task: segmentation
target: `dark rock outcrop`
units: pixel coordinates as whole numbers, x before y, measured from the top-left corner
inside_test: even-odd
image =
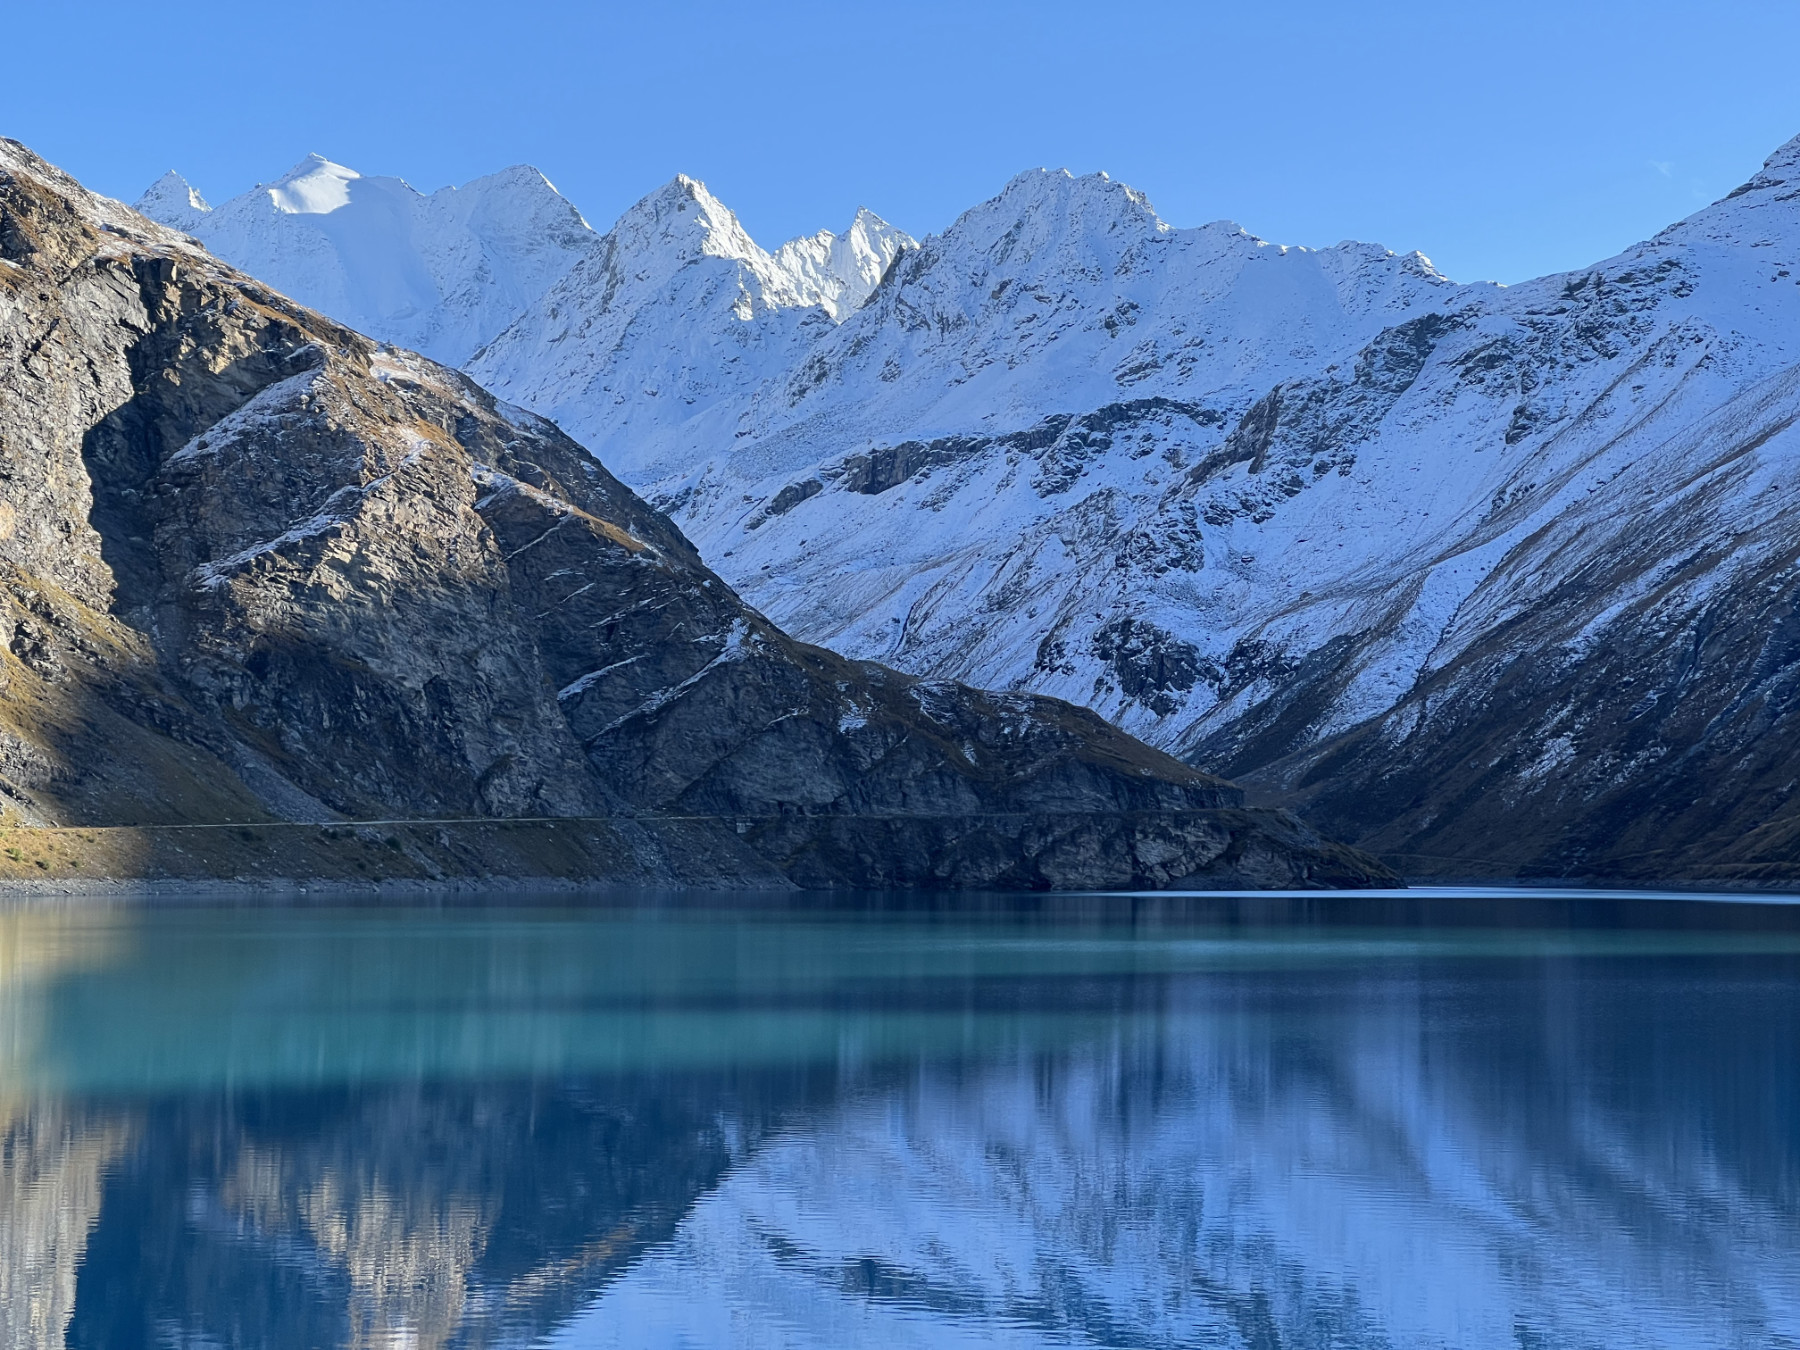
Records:
[[[182,238],[84,190],[13,142],[0,145],[0,674],[0,790],[27,819],[67,824],[136,824],[206,820],[690,817],[753,872],[811,885],[1051,886],[1368,884],[1387,874],[1278,813],[1245,811],[1239,792],[1058,701],[920,680],[791,641],[708,570],[682,535],[548,422],[503,406],[457,373],[366,339],[257,286]],[[679,871],[650,858],[644,876]]]

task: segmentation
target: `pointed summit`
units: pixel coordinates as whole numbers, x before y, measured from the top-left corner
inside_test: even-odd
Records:
[[[749,235],[733,212],[709,192],[701,181],[679,173],[673,179],[629,208],[619,219],[610,233],[625,256],[644,256],[686,261],[707,255],[743,261],[760,261],[767,256]]]
[[[917,247],[916,241],[864,207],[859,207],[848,229],[841,236],[827,230],[788,241],[773,254],[774,262],[794,276],[798,290],[813,303],[821,304],[834,319],[841,320],[865,302],[900,252]]]
[[[148,188],[133,206],[139,213],[161,224],[190,233],[211,209],[203,197],[182,175],[171,169]]]

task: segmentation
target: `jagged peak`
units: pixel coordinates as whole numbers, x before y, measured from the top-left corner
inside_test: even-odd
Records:
[[[911,236],[869,208],[859,205],[853,217],[847,233],[854,233],[859,230],[873,234],[894,234],[911,241]]]
[[[796,295],[806,303],[820,304],[832,318],[841,320],[867,300],[897,255],[918,245],[916,241],[865,207],[860,206],[842,235],[827,229],[786,241],[772,254],[772,262],[792,279]]]
[[[1127,203],[1150,217],[1155,217],[1155,209],[1146,194],[1113,178],[1104,170],[1078,176],[1065,168],[1052,170],[1039,168],[1016,174],[1003,188],[999,199],[1022,197],[1048,204],[1098,202],[1113,204]]]
[[[456,195],[476,188],[495,187],[515,188],[532,192],[546,192],[561,197],[560,192],[542,171],[535,166],[525,163],[517,163],[472,179],[460,185],[449,185],[437,191]]]
[[[473,179],[460,185],[447,185],[430,194],[433,201],[465,202],[472,208],[490,212],[496,209],[512,215],[523,204],[531,219],[544,220],[543,212],[550,211],[552,220],[559,214],[582,230],[592,232],[592,226],[573,204],[566,199],[542,171],[530,164],[518,163]]]
[[[133,206],[139,213],[165,224],[176,224],[208,214],[212,209],[201,194],[177,171],[170,169],[146,190]]]
[[[1399,256],[1400,267],[1434,284],[1455,285],[1455,281],[1440,271],[1428,256],[1416,249]]]
[[[754,242],[733,212],[714,196],[701,181],[680,172],[666,184],[645,196],[621,215],[610,233],[619,249],[629,254],[671,254],[684,259],[713,255],[745,261],[767,262],[768,255]]]
[[[1765,161],[1763,167],[1765,171],[1782,171],[1800,168],[1800,135],[1796,135],[1777,148]]]

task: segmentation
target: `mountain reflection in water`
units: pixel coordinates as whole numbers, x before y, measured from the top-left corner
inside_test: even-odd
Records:
[[[30,907],[0,914],[0,1346],[687,1346],[1800,1347],[1800,941],[1789,931],[1666,932],[1568,927],[1454,928],[1170,921],[1108,924],[1038,918],[613,910],[140,911]]]

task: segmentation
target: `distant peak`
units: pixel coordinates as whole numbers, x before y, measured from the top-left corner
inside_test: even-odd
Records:
[[[701,207],[700,219],[711,217],[729,217],[733,214],[708,191],[702,182],[685,174],[678,174],[640,199],[623,213],[619,221],[620,226],[632,220],[656,220],[671,214],[685,214],[694,206]]]
[[[556,187],[540,169],[531,164],[519,163],[504,168],[487,177],[492,180],[528,184],[534,187],[542,185],[553,192],[557,191]]]
[[[661,189],[651,196],[673,203],[678,211],[684,203],[694,203],[701,207],[706,213],[735,220],[735,214],[710,192],[702,181],[679,172]]]
[[[1021,172],[1009,180],[996,200],[1025,203],[1029,208],[1090,209],[1095,205],[1155,217],[1155,209],[1146,195],[1100,171],[1078,176],[1065,169],[1039,169]]]
[[[861,235],[873,238],[893,238],[899,240],[902,247],[916,247],[916,240],[867,207],[859,206],[846,233],[851,236]]]
[[[826,229],[787,241],[772,255],[772,261],[792,279],[796,292],[806,303],[819,304],[834,320],[843,318],[866,301],[899,253],[918,246],[916,241],[865,207],[859,207],[842,235]]]
[[[349,184],[362,176],[355,171],[315,153],[309,155],[266,189],[276,210],[288,214],[327,214],[348,204],[350,199]]]
[[[1037,169],[1017,174],[995,196],[964,212],[944,233],[943,239],[955,246],[1000,250],[1000,255],[1026,257],[1055,242],[1111,236],[1120,247],[1125,239],[1168,230],[1145,195],[1101,172],[1077,176],[1064,169]]]
[[[698,218],[714,225],[728,220],[736,224],[736,217],[726,205],[706,190],[706,184],[683,173],[679,173],[638,202],[624,215],[645,214],[658,218],[667,212],[686,212],[691,205],[701,208]]]
[[[211,207],[183,176],[171,169],[155,182],[135,203],[135,209],[141,214],[160,223],[180,229],[188,229],[201,217],[210,212]]]
[[[734,214],[706,189],[702,182],[685,174],[680,174],[633,205],[618,220],[612,233],[631,251],[673,252],[681,256],[715,255],[747,258],[761,253]]]

